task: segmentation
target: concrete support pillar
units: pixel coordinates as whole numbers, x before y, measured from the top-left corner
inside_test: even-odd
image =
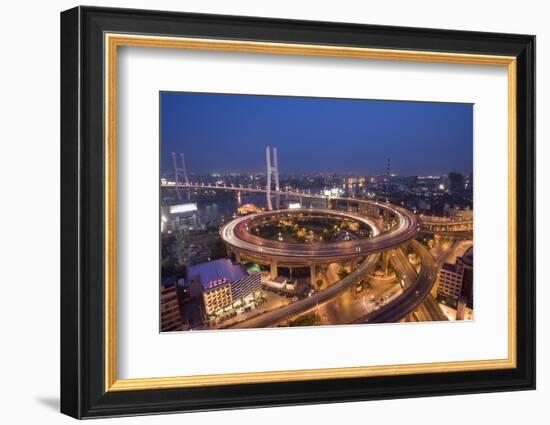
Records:
[[[345,272],[346,268],[346,262],[344,261],[340,261],[339,263],[338,261],[339,270],[344,270]]]
[[[410,244],[406,243],[402,245],[397,249],[401,249],[401,250],[403,254],[408,260],[408,249],[409,245]]]
[[[388,273],[389,267],[389,261],[390,251],[388,250],[382,252],[382,271],[386,274]]]
[[[239,253],[240,252],[235,252],[235,255],[237,263],[242,264],[246,263],[245,262],[243,254]]]
[[[312,263],[310,266],[310,275],[311,285],[314,289],[316,286],[316,268],[315,263]]]
[[[271,279],[275,279],[276,278],[278,274],[277,267],[277,263],[275,260],[271,260],[270,265],[270,277]]]
[[[374,217],[378,218],[377,207],[373,206],[375,205],[370,205],[369,208],[369,215],[373,216]]]
[[[351,272],[353,272],[357,267],[358,260],[357,258],[353,258],[351,261]]]
[[[348,201],[346,204],[346,209],[349,213],[351,210],[351,203]]]
[[[411,313],[406,316],[405,317],[403,321],[406,322],[416,322],[414,315],[414,313]]]

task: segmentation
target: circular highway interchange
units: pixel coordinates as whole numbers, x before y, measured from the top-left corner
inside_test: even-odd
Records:
[[[281,263],[290,264],[299,264],[324,263],[332,261],[345,260],[366,256],[399,246],[415,237],[419,231],[420,225],[419,220],[416,215],[409,211],[389,204],[371,202],[377,209],[393,217],[395,224],[389,229],[385,229],[381,226],[380,221],[366,215],[329,209],[310,208],[304,209],[291,209],[263,212],[240,217],[226,224],[220,231],[221,238],[231,249],[235,254],[248,256],[267,264],[274,259]],[[342,221],[352,222],[370,229],[370,237],[360,237],[343,240],[302,243],[291,242],[284,240],[274,240],[259,236],[256,231],[266,223],[271,223],[283,220],[296,221],[306,219],[315,219],[333,222]]]
[[[337,261],[360,260],[357,268],[344,278],[331,286],[306,298],[232,326],[240,328],[251,328],[273,326],[285,317],[297,314],[331,300],[366,276],[373,270],[382,253],[411,242],[422,258],[422,265],[417,279],[404,289],[403,294],[382,309],[357,320],[356,323],[368,323],[397,321],[415,309],[429,293],[435,276],[429,255],[424,255],[424,249],[414,240],[420,231],[421,223],[417,215],[406,209],[387,203],[354,199],[362,213],[315,208],[289,209],[263,212],[240,217],[226,224],[220,231],[221,238],[240,259],[250,259],[264,264],[296,266],[305,265],[310,266],[314,277],[315,265]],[[259,223],[282,218],[303,217],[304,215],[354,221],[371,229],[369,237],[350,240],[327,242],[295,243],[259,237],[251,231]],[[394,223],[387,229],[385,222]]]

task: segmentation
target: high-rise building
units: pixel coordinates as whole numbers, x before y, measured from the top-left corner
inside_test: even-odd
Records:
[[[469,173],[469,174],[465,179],[465,189],[471,192],[472,190],[473,192],[473,173]]]
[[[451,192],[455,193],[464,191],[465,185],[464,181],[464,177],[463,175],[459,173],[452,172],[448,174],[449,184],[449,188]]]
[[[161,286],[160,293],[160,311],[161,331],[179,331],[185,329],[182,321],[176,286],[166,287]]]
[[[455,264],[444,263],[440,272],[437,291],[438,295],[449,298],[457,302],[461,296],[464,298],[466,304],[469,308],[473,308],[473,246],[461,257],[458,257]]]

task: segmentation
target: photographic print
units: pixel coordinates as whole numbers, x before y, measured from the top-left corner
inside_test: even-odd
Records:
[[[535,39],[533,35],[308,21],[80,6],[61,13],[61,340],[60,411],[75,418],[87,418],[358,401],[535,389],[536,362],[535,271]],[[167,353],[186,360],[164,362]]]
[[[160,326],[161,332],[414,322],[474,320],[473,253],[473,104],[184,92],[160,92],[160,98]]]

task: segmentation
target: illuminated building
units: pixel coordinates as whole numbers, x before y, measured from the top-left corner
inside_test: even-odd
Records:
[[[195,203],[185,203],[181,204],[171,205],[169,207],[170,214],[179,214],[188,212],[192,212],[197,210],[197,204]]]
[[[229,307],[236,303],[245,301],[252,297],[261,290],[261,273],[257,272],[248,272],[244,266],[238,264],[234,264],[228,259],[220,259],[214,261],[201,263],[190,267],[188,274],[190,280],[200,283],[202,288],[204,308],[207,315],[210,316],[222,309]]]
[[[262,211],[262,209],[257,207],[253,204],[245,204],[243,205],[237,209],[238,214],[241,215],[246,215],[254,213],[257,213]]]
[[[330,189],[324,189],[322,193],[324,195],[328,197],[336,197],[340,196],[345,192],[340,188],[334,187]]]
[[[456,207],[451,207],[447,204],[445,204],[444,209],[444,216],[455,220],[456,221],[462,220],[465,221],[469,221],[473,220],[473,210],[467,207],[463,209]]]
[[[222,308],[232,303],[231,283],[224,277],[208,283],[206,287],[203,286],[203,300],[206,314],[211,315]]]
[[[270,288],[288,293],[295,293],[297,284],[297,281],[289,282],[287,278],[282,276],[278,276],[273,279],[265,279],[263,282],[264,285]]]
[[[458,257],[455,264],[444,263],[439,275],[438,290],[438,295],[450,298],[456,302],[462,296],[466,304],[471,309],[473,305],[473,248],[470,248],[462,257]]]
[[[472,320],[473,318],[473,313],[472,309],[468,308],[466,304],[467,301],[465,297],[460,297],[458,301],[457,308],[456,316],[456,320]]]
[[[161,207],[161,230],[164,232],[185,231],[199,228],[201,224],[198,214],[196,203],[185,203],[181,204],[178,204]]]
[[[160,294],[160,309],[161,331],[176,331],[185,330],[182,322],[176,287],[172,286],[173,287],[161,287]]]

